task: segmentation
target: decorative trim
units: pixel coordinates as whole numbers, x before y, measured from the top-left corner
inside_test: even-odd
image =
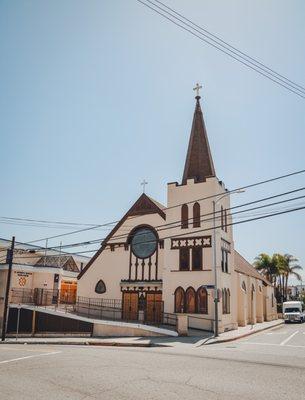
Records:
[[[175,239],[175,238],[171,239],[171,249],[179,249],[185,247],[191,248],[194,247],[199,247],[208,248],[212,247],[212,244],[211,235],[207,235],[209,236],[201,236],[195,237],[197,236],[180,238]]]

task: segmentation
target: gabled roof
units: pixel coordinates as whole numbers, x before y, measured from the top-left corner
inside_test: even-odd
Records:
[[[148,196],[144,192],[117,224],[107,236],[102,243],[100,248],[90,260],[83,270],[82,270],[78,276],[79,280],[103,251],[106,247],[108,242],[114,234],[121,226],[127,219],[128,217],[132,216],[136,216],[149,214],[156,213],[160,215],[165,221],[166,215],[164,211],[165,207]]]
[[[242,256],[235,249],[234,251],[234,269],[235,271],[252,277],[258,279],[262,281],[267,285],[271,285],[271,283],[261,274]]]
[[[45,256],[42,256],[35,264],[35,266],[44,267],[51,267],[60,268],[66,271],[79,272],[79,269],[72,256],[63,255],[61,256],[56,256],[49,255]]]
[[[188,179],[194,178],[196,182],[204,182],[206,178],[216,176],[214,166],[207,135],[206,129],[200,104],[200,96],[196,96],[196,104],[188,148],[184,170],[182,181],[182,184],[186,184]]]
[[[150,197],[148,197],[144,192],[130,209],[127,214],[129,214],[126,216],[143,215],[154,213],[158,213],[163,219],[166,219],[165,212],[163,211],[165,207]]]

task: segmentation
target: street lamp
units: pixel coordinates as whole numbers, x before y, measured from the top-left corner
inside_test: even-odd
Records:
[[[241,193],[245,192],[245,190],[241,189],[236,190],[231,192],[228,192],[219,197],[216,201],[213,201],[213,245],[212,243],[213,249],[213,258],[214,280],[214,292],[215,320],[214,337],[218,337],[219,336],[218,331],[218,301],[219,303],[218,294],[217,276],[216,255],[216,206],[219,202],[223,198],[232,194]]]

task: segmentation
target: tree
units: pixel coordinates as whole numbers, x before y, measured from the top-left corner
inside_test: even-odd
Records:
[[[302,277],[301,276],[297,271],[303,270],[301,269],[303,268],[299,265],[294,263],[298,262],[298,259],[293,256],[289,254],[285,254],[283,257],[282,272],[284,285],[283,286],[283,294],[285,299],[287,299],[287,295],[288,283],[289,278],[292,277],[296,278],[298,281],[302,281]]]
[[[261,253],[260,255],[255,258],[254,267],[259,271],[273,284],[275,291],[276,296],[278,301],[287,300],[288,285],[289,277],[294,277],[298,280],[302,281],[301,275],[297,272],[303,268],[300,265],[296,264],[299,260],[293,256],[289,254],[284,254],[284,255],[276,253],[271,256],[265,253]]]
[[[268,280],[275,286],[276,284],[276,280],[279,274],[279,266],[277,258],[277,255],[274,254],[272,257],[269,255],[265,253],[261,253],[255,259],[254,265],[256,269],[262,273],[266,278]]]

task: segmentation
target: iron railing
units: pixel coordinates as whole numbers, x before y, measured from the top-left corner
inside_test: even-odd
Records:
[[[10,295],[10,303],[17,304],[33,304],[39,306],[47,306],[59,304],[75,304],[76,300],[76,295],[75,290],[63,290],[53,289],[53,290],[41,288],[29,289],[24,289],[12,288]]]
[[[177,322],[177,315],[163,312],[163,301],[157,301],[148,307],[143,306],[139,311],[135,313],[129,310],[123,309],[122,299],[106,299],[90,298],[81,296],[75,297],[75,292],[71,293],[66,291],[43,289],[11,289],[11,295],[10,302],[14,304],[24,304],[33,305],[42,308],[58,310],[93,319],[99,319],[113,321],[133,322],[157,326],[171,326],[175,327]]]

